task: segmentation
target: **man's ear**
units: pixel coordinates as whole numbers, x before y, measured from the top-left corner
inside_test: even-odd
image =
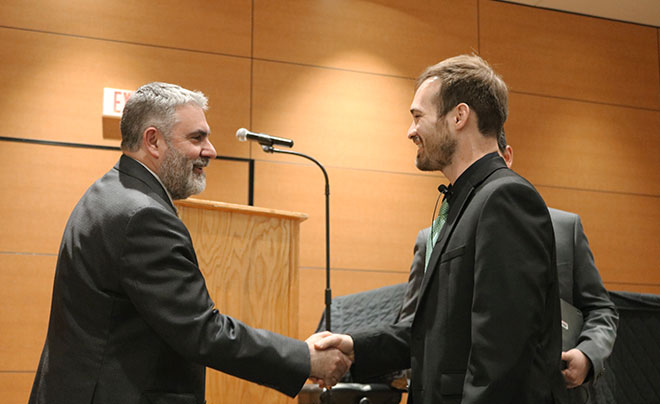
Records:
[[[511,146],[507,145],[504,152],[503,157],[508,168],[511,168],[513,163],[513,150]]]
[[[467,123],[469,117],[471,112],[470,107],[465,103],[461,103],[456,106],[454,110],[453,123],[456,130],[463,129]]]
[[[162,151],[162,136],[157,128],[153,127],[149,127],[144,131],[143,136],[142,143],[145,150],[149,155],[158,160]]]

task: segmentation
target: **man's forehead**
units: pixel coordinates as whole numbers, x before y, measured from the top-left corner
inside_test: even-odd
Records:
[[[433,97],[436,93],[440,84],[440,79],[437,77],[432,77],[425,80],[417,89],[414,96],[411,106],[411,111],[423,109],[424,105],[431,105]]]
[[[204,111],[202,107],[195,103],[190,102],[188,103],[182,104],[175,107],[175,111],[176,115],[195,114],[204,114]]]
[[[433,94],[437,91],[440,85],[441,81],[439,77],[435,76],[427,79],[421,83],[417,90],[416,94],[426,95]]]
[[[180,106],[176,107],[175,120],[172,130],[171,136],[178,137],[188,137],[198,135],[210,135],[211,130],[206,120],[206,117],[203,109],[199,106],[195,104],[185,104]]]
[[[175,112],[175,118],[177,122],[185,121],[192,122],[198,121],[202,121],[206,122],[206,118],[204,110],[198,105],[194,104],[188,103],[176,107]]]

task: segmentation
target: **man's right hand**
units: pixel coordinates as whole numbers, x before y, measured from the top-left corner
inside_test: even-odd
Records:
[[[323,350],[331,348],[335,348],[341,351],[353,361],[354,361],[354,347],[353,340],[351,336],[346,334],[332,334],[327,332],[316,334],[316,335],[323,334],[316,342],[314,345],[316,349]]]
[[[589,358],[581,351],[575,348],[566,352],[562,352],[561,359],[566,362],[567,366],[562,372],[567,386],[569,389],[577,387],[583,383],[588,375],[592,367],[592,364]]]
[[[310,352],[310,359],[311,365],[310,378],[316,382],[322,387],[329,386],[333,386],[338,383],[342,376],[347,372],[351,365],[351,359],[340,350],[335,347],[328,345],[322,349],[316,346],[317,342],[334,335],[326,331],[324,332],[315,334],[311,336],[305,341],[308,345]]]

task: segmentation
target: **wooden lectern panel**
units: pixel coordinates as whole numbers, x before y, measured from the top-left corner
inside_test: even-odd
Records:
[[[298,332],[298,262],[299,224],[308,217],[302,214],[217,202],[189,199],[176,202],[180,217],[189,229],[195,248],[200,267],[206,279],[207,287],[219,311],[235,318],[253,327],[266,329],[295,338]],[[209,404],[230,403],[292,403],[290,398],[274,390],[233,377],[208,368],[207,374],[206,399]]]

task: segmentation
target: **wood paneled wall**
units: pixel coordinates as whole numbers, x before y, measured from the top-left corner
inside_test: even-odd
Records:
[[[0,136],[111,145],[119,145],[104,129],[101,110],[103,87],[133,89],[149,81],[168,81],[205,92],[210,98],[208,117],[215,146],[221,155],[256,158],[255,205],[308,213],[309,219],[301,225],[299,338],[313,333],[323,308],[324,270],[324,188],[322,172],[302,158],[264,154],[257,146],[238,142],[233,134],[240,127],[295,139],[295,150],[312,155],[325,165],[330,176],[332,289],[335,296],[406,281],[416,232],[429,224],[439,184],[447,181],[438,173],[421,173],[414,168],[415,147],[406,137],[415,76],[428,65],[455,54],[477,52],[486,58],[510,85],[510,118],[505,127],[515,152],[514,168],[535,184],[551,206],[580,213],[607,288],[660,294],[659,248],[660,220],[660,34],[657,27],[642,26],[486,0],[408,0],[340,0],[332,1],[280,0],[173,1],[7,0],[0,3]],[[26,403],[46,331],[53,275],[59,241],[69,213],[86,188],[113,165],[120,153],[0,141],[0,333],[0,382],[6,403]],[[247,166],[240,162],[215,161],[209,169],[207,189],[199,198],[238,203],[247,203]],[[222,397],[208,397],[210,403],[222,402]]]

